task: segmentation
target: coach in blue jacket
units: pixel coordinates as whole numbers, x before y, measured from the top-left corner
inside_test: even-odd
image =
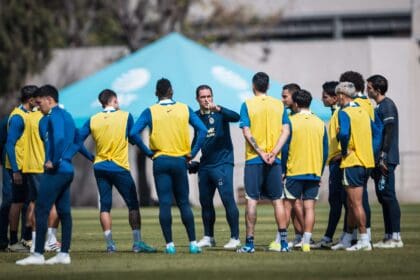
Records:
[[[216,189],[219,193],[224,206],[226,210],[226,216],[231,232],[230,241],[224,245],[224,249],[235,249],[240,246],[238,221],[239,217],[239,212],[234,199],[233,188],[233,177],[234,157],[229,125],[230,122],[238,122],[240,118],[239,114],[213,103],[213,96],[212,89],[207,85],[201,85],[196,90],[196,98],[200,108],[196,113],[206,126],[208,130],[205,142],[201,149],[202,155],[200,162],[198,174],[199,178],[199,192],[200,202],[202,209],[202,218],[204,226],[204,237],[197,243],[201,247],[211,247],[215,246],[214,234],[215,212],[213,200]]]

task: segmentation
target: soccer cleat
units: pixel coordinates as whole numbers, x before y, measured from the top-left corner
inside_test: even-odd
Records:
[[[198,247],[214,247],[216,246],[215,239],[213,237],[205,236],[197,243]]]
[[[286,241],[281,241],[281,247],[280,252],[289,252],[290,250],[288,244],[288,242]]]
[[[386,238],[383,239],[378,242],[373,244],[373,248],[382,248],[383,244],[389,240],[391,239],[384,239]]]
[[[32,242],[32,240],[28,240],[22,239],[21,242],[22,245],[28,248],[32,248],[31,247],[33,243]]]
[[[202,252],[201,248],[197,245],[194,245],[190,244],[189,246],[189,250],[190,254],[197,254],[202,253]]]
[[[332,241],[328,241],[324,239],[321,239],[321,240],[313,245],[311,245],[311,248],[318,249],[322,248],[326,249],[330,249],[333,245],[333,242]]]
[[[175,246],[171,245],[169,246],[167,246],[165,250],[166,255],[167,254],[171,254],[170,255],[176,254],[176,250]]]
[[[107,246],[106,250],[109,254],[110,253],[116,252],[116,246],[114,241],[112,240],[108,242],[107,241]]]
[[[302,244],[301,248],[302,250],[302,252],[310,252],[311,248],[311,245],[309,244]]]
[[[310,248],[316,249],[317,247],[316,248],[317,245],[315,241],[311,238],[310,241]]]
[[[404,245],[402,241],[402,240],[387,239],[374,244],[373,246],[374,248],[383,249],[389,249],[398,248],[402,248]]]
[[[140,242],[134,242],[133,246],[132,247],[133,252],[138,253],[142,252],[145,253],[155,253],[157,252],[156,248],[153,247],[147,244],[143,241],[138,241]]]
[[[288,245],[288,247],[293,248],[300,248],[302,246],[302,242],[303,242],[302,238],[295,238],[294,240],[289,242]]]
[[[276,242],[277,241],[273,241],[269,244],[268,249],[270,251],[280,252],[281,251],[281,247],[280,243]]]
[[[228,243],[227,242],[224,246],[225,249],[235,249],[241,245],[241,243],[239,239],[231,238]]]
[[[9,251],[12,252],[29,252],[29,248],[25,246],[20,242],[15,242],[17,243],[8,246]]]
[[[246,245],[242,247],[238,249],[237,248],[237,253],[254,253],[255,251],[255,250],[254,246],[250,246]]]
[[[46,242],[44,248],[45,251],[48,252],[60,252],[61,247],[61,243],[57,241],[55,242]]]
[[[45,260],[45,264],[51,265],[56,264],[69,264],[71,263],[71,259],[69,254],[67,253],[58,253],[57,255],[51,258],[46,261]]]
[[[358,241],[356,244],[348,248],[346,248],[346,251],[370,251],[372,250],[372,246],[371,246],[370,242],[364,242]]]
[[[33,254],[31,254],[27,257],[23,259],[16,261],[16,264],[19,265],[25,266],[26,265],[41,265],[45,264],[45,260],[43,255],[35,253]]]
[[[341,241],[335,245],[331,246],[331,250],[335,250],[333,251],[340,250],[344,250],[352,246],[350,245],[352,244],[347,243],[343,243],[345,242]]]

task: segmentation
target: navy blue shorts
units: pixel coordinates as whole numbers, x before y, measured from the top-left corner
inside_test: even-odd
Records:
[[[36,201],[39,190],[40,182],[43,175],[42,173],[28,173],[23,175],[27,177],[28,191],[28,201],[32,202]]]
[[[369,176],[370,170],[360,166],[353,166],[355,167],[351,167],[345,168],[343,170],[343,186],[348,187],[348,186],[355,187],[364,187],[367,183]]]
[[[287,199],[291,199],[314,200],[318,200],[319,196],[319,181],[307,180],[298,180],[291,178],[286,178],[284,190],[284,197]]]
[[[246,196],[247,199],[252,199],[257,200],[262,198],[266,198],[272,200],[280,199],[282,196],[283,183],[282,182],[282,169],[280,164],[269,165],[265,164],[249,164],[245,165],[244,180]]]
[[[12,180],[12,203],[24,203],[27,201],[28,197],[28,187],[27,178],[24,173],[23,175],[22,173],[22,181],[23,183],[19,185],[14,183],[13,180],[13,171],[9,168],[8,171]]]
[[[100,197],[100,212],[110,212],[112,205],[112,186],[114,185],[122,197],[126,204],[129,210],[138,210],[139,206],[137,195],[136,187],[132,177],[129,171],[112,172],[101,170],[94,170],[95,177],[97,181],[98,189]]]

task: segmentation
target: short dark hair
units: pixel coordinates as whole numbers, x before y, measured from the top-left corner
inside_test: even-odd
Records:
[[[373,75],[366,80],[369,82],[370,82],[374,90],[378,91],[381,95],[385,95],[388,89],[388,82],[386,78],[384,76],[380,75]]]
[[[58,103],[59,100],[58,93],[57,89],[54,86],[50,85],[44,85],[37,89],[35,93],[34,92],[34,97],[49,97],[53,98],[54,101]]]
[[[329,82],[325,82],[322,86],[323,91],[328,95],[331,96],[337,96],[337,95],[335,91],[336,86],[340,83],[337,81],[327,81]]]
[[[309,108],[312,100],[312,98],[311,94],[307,91],[303,89],[302,89],[293,93],[292,98],[293,102],[294,102],[301,108]]]
[[[252,82],[254,86],[257,91],[265,93],[267,91],[269,84],[269,76],[265,73],[263,72],[259,72],[255,74],[252,79]]]
[[[290,93],[292,95],[299,90],[301,90],[301,88],[298,84],[294,83],[290,83],[285,85],[284,85],[282,89],[284,92],[284,90],[288,90]]]
[[[349,82],[353,83],[357,92],[363,92],[365,87],[365,82],[362,75],[360,73],[353,71],[347,71],[343,73],[342,73],[339,79],[340,82]]]
[[[165,97],[170,95],[171,93],[172,95],[172,88],[171,84],[169,80],[165,78],[162,78],[158,80],[156,86],[156,95],[159,97]]]
[[[98,99],[104,109],[107,104],[108,104],[111,98],[116,97],[117,97],[117,94],[113,91],[109,89],[104,89],[106,90],[102,90],[98,96]]]
[[[196,98],[200,97],[199,96],[199,92],[204,89],[206,89],[210,90],[211,94],[212,95],[213,95],[212,88],[209,86],[204,84],[199,86],[198,86],[196,90]]]
[[[33,85],[27,85],[23,87],[22,87],[20,91],[21,95],[20,97],[20,101],[23,103],[27,102],[28,100],[34,96],[34,94],[38,88],[37,86]]]

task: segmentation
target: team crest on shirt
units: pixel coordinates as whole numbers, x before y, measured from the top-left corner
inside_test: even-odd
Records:
[[[210,117],[209,116],[208,122],[209,120],[209,124],[214,124],[214,118]]]
[[[207,138],[212,137],[214,137],[216,133],[215,130],[215,129],[216,128],[212,127],[208,129],[207,136],[206,136]]]

